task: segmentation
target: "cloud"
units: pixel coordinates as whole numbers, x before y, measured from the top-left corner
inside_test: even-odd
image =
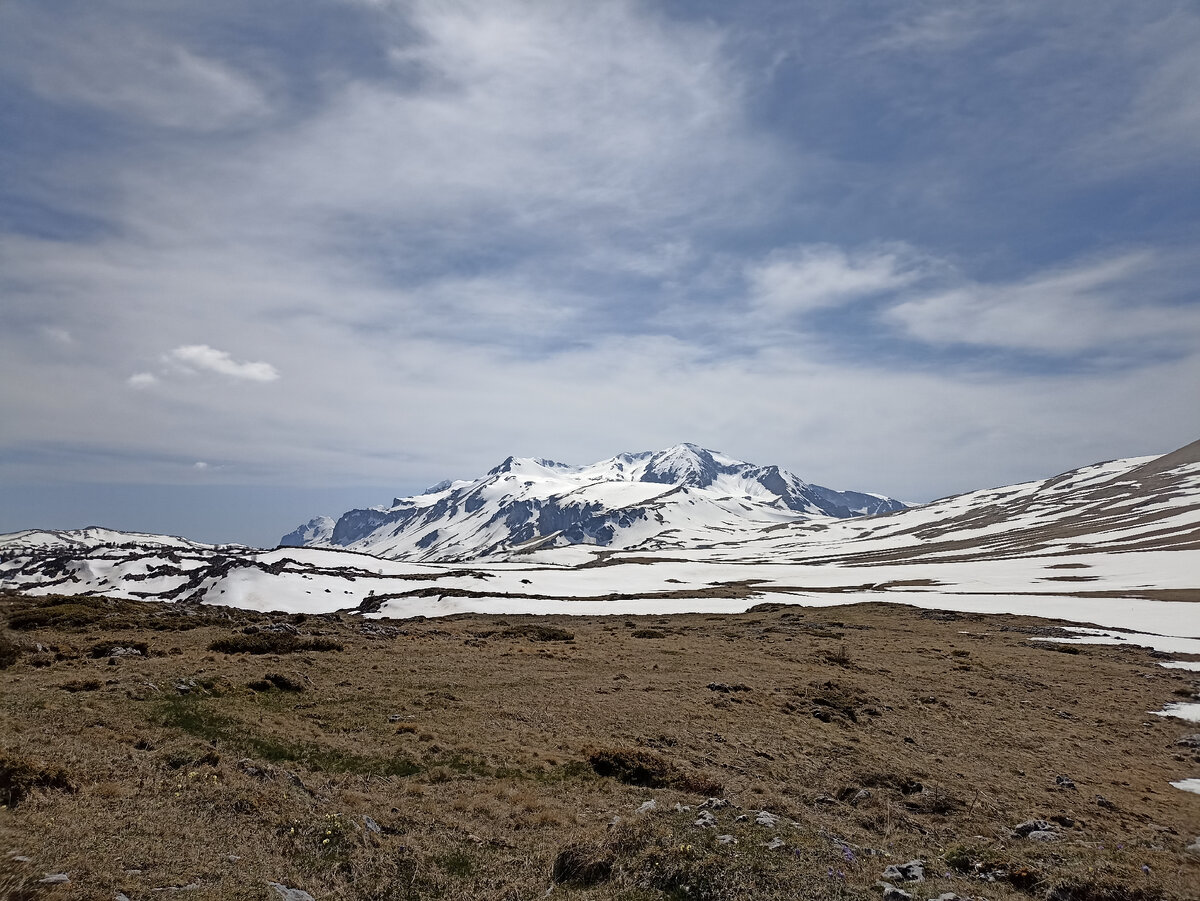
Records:
[[[1118,351],[1136,346],[1140,358],[1167,350],[1192,352],[1200,341],[1200,307],[1165,303],[1153,295],[1160,289],[1154,282],[1155,255],[1144,252],[1135,252],[1040,273],[1024,280],[1007,283],[985,283],[970,281],[944,291],[900,302],[883,313],[886,320],[914,338],[933,344],[963,344],[1058,355]]]
[[[28,40],[9,48],[0,70],[19,70],[26,85],[46,99],[57,103],[84,106],[159,127],[196,132],[211,132],[232,127],[243,127],[272,113],[266,92],[253,78],[222,61],[199,53],[164,34],[153,32],[131,17],[75,16],[64,17],[26,5],[10,12],[9,27],[22,29]]]
[[[271,364],[264,362],[236,362],[229,353],[204,345],[185,345],[174,349],[164,356],[165,361],[179,365],[185,369],[209,371],[237,379],[262,382],[270,382],[279,379],[279,373]]]
[[[1115,3],[1094,14],[1027,3],[897,11],[883,18],[846,3],[817,18],[741,5],[510,2],[313,4],[291,21],[238,4],[239,40],[230,42],[225,5],[204,3],[186,16],[147,14],[144,3],[92,4],[88,16],[56,23],[31,0],[0,4],[0,134],[10,135],[0,181],[0,345],[0,484],[87,478],[97,482],[185,480],[197,461],[214,461],[201,478],[279,484],[390,484],[395,493],[483,471],[511,452],[581,461],[691,439],[761,462],[778,462],[820,482],[912,497],[1053,471],[1101,457],[1169,449],[1200,425],[1184,386],[1199,383],[1194,294],[1194,177],[1181,167],[1162,190],[1131,169],[1101,191],[1074,149],[1122,123],[1166,160],[1187,160],[1189,111],[1172,108],[1192,79],[1187,62],[1151,61],[1164,36],[1119,28]],[[1092,355],[1094,367],[1030,366],[1029,356]],[[70,350],[48,353],[46,323],[76,336]],[[213,390],[217,378],[272,384],[272,391]],[[1136,141],[1112,142],[1112,155],[1136,160]],[[1180,116],[1160,145],[1160,113]],[[1104,252],[1104,246],[1147,247],[1145,255]]]
[[[210,468],[210,464],[206,462],[202,461],[196,461],[193,465],[193,469],[200,471],[206,470]]]
[[[873,250],[852,252],[830,245],[816,245],[774,252],[764,261],[751,264],[746,272],[752,306],[777,315],[803,312],[844,303],[862,297],[899,290],[921,276],[920,265],[912,260],[913,255],[903,250]]]

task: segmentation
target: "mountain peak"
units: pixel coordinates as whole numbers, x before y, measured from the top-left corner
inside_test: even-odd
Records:
[[[695,487],[706,487],[712,484],[724,469],[713,452],[692,443],[682,443],[651,454],[649,461],[639,481],[669,484],[680,484]]]
[[[460,560],[511,552],[515,547],[587,544],[651,548],[709,541],[709,535],[726,537],[812,517],[849,517],[904,508],[898,501],[854,492],[839,492],[813,485],[776,466],[758,466],[686,441],[660,450],[626,453],[581,467],[542,458],[509,456],[481,478],[435,486],[431,495],[397,499],[390,508],[371,508],[347,511],[330,531],[325,523],[308,524],[287,537],[290,541],[344,547],[410,560]]]

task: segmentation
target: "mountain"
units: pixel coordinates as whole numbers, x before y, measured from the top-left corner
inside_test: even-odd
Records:
[[[927,561],[952,562],[1142,551],[1200,550],[1200,440],[1165,455],[1102,462],[1044,479],[946,497],[911,509],[900,515],[869,521],[788,524],[764,538],[730,543],[713,554],[718,557],[776,559],[781,555],[799,555],[817,562],[853,561],[857,565]]]
[[[738,537],[750,537],[767,528],[795,522],[864,516],[903,510],[905,505],[889,497],[853,491],[838,491],[814,485],[777,466],[759,466],[690,444],[682,444],[660,451],[627,453],[586,466],[573,466],[545,459],[509,457],[478,480],[439,483],[417,497],[395,498],[389,506],[350,510],[334,522],[320,516],[283,537],[282,546],[342,547],[392,559],[431,562],[464,561],[514,552],[582,544],[617,549],[659,550],[665,548],[700,547]]]
[[[482,479],[445,486],[374,511],[354,511],[335,524],[330,536],[362,516],[402,515],[382,529],[383,539],[410,544],[429,532],[407,526],[439,508],[465,543],[540,527],[543,510],[550,520],[593,510],[571,528],[611,527],[611,542],[564,544],[559,525],[543,536],[473,561],[437,563],[382,559],[357,549],[311,546],[263,550],[93,529],[70,532],[29,531],[0,536],[0,591],[151,599],[314,614],[342,611],[393,617],[439,616],[461,612],[618,614],[741,611],[762,601],[813,606],[884,601],[949,611],[1016,612],[1098,626],[1158,633],[1163,651],[1200,648],[1200,513],[1200,441],[1168,455],[1097,463],[1046,479],[975,491],[877,517],[838,518],[822,512],[801,481],[782,473],[795,511],[772,487],[774,472],[697,449],[624,455],[584,468],[540,460],[507,460]],[[320,519],[300,534],[319,532],[330,524]],[[364,534],[383,545],[377,526]]]
[[[336,523],[330,516],[320,515],[315,517],[286,535],[279,542],[280,546],[296,547],[300,546],[324,544],[330,541]]]

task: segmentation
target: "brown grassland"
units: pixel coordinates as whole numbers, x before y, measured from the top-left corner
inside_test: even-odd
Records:
[[[1200,749],[1176,743],[1198,727],[1147,713],[1198,692],[1198,673],[1160,668],[1152,652],[1134,647],[1057,645],[1031,640],[1054,626],[1032,618],[931,613],[886,603],[818,609],[766,604],[745,614],[614,617],[459,616],[437,620],[366,620],[354,615],[301,616],[87,598],[7,596],[0,603],[0,899],[279,899],[272,881],[324,899],[484,898],[675,899],[872,899],[885,866],[921,859],[927,881],[894,884],[921,900],[952,892],[963,898],[1145,901],[1200,898],[1200,854],[1186,849],[1200,834],[1200,798],[1168,784],[1200,773]],[[1055,841],[1017,837],[1012,827],[1035,818],[1049,822]],[[39,882],[61,872],[69,882]]]

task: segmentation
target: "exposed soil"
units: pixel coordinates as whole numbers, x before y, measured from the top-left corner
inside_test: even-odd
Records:
[[[1200,885],[1200,798],[1168,783],[1200,776],[1200,746],[1175,743],[1200,727],[1147,713],[1200,692],[1200,673],[1162,668],[1144,648],[1037,642],[1056,625],[1027,617],[943,613],[881,603],[814,609],[769,604],[735,616],[552,617],[463,615],[439,620],[368,620],[353,615],[291,616],[155,603],[7,597],[0,602],[14,656],[0,672],[0,776],[9,804],[0,811],[0,895],[49,899],[182,896],[188,899],[278,899],[271,882],[308,891],[315,899],[453,898],[570,898],[880,898],[876,884],[887,866],[923,860],[926,882],[891,882],[922,900],[948,892],[974,899],[1195,899]],[[1050,841],[1019,837],[1013,827],[1038,820],[1053,837]],[[60,872],[69,882],[37,882]]]

